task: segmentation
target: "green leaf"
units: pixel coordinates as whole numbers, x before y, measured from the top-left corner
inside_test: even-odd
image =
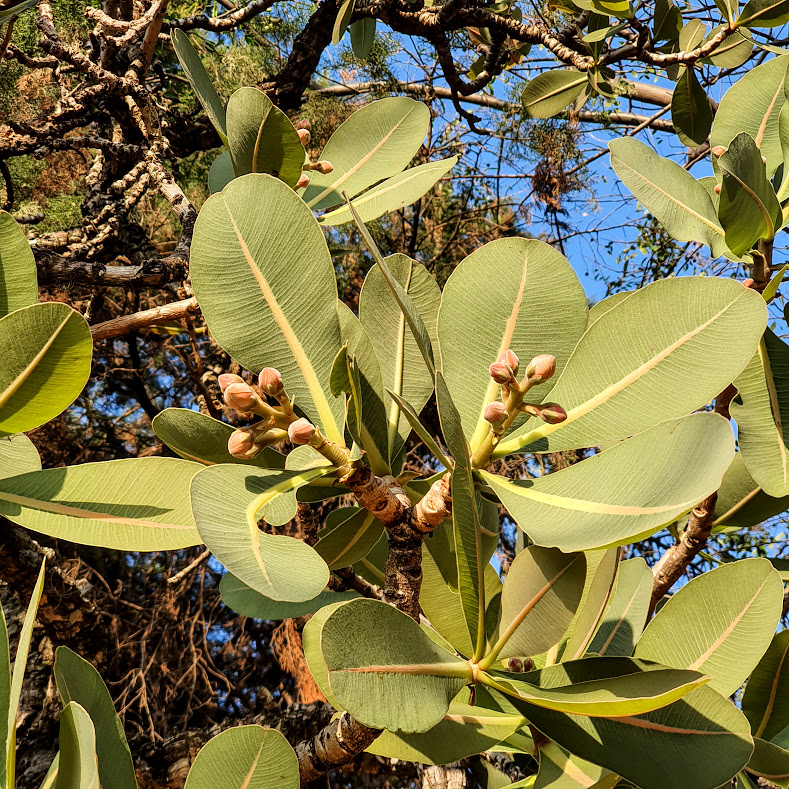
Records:
[[[783,161],[779,127],[779,114],[785,103],[784,83],[789,56],[782,56],[767,61],[748,71],[729,88],[722,98],[716,113],[710,135],[710,145],[727,148],[733,139],[742,132],[746,132],[753,138],[760,150],[760,154],[767,159],[767,172],[770,176]]]
[[[609,717],[590,717],[566,714],[517,702],[518,707],[539,731],[573,754],[610,770],[643,789],[661,789],[680,785],[685,789],[714,789],[733,777],[749,760],[753,747],[747,722],[742,714],[729,700],[707,687],[701,687],[673,704],[639,716]]]
[[[355,6],[355,0],[343,0],[336,18],[332,34],[332,44],[336,46],[342,38],[350,22]]]
[[[742,710],[750,723],[755,736],[771,741],[789,725],[789,658],[789,630],[783,630],[773,636],[769,646],[752,672],[742,699]]]
[[[420,418],[415,409],[407,402],[391,391],[387,391],[399,407],[402,415],[404,415],[418,437],[446,469],[451,470],[454,466],[452,460],[446,456],[436,440],[425,425],[421,423]]]
[[[212,194],[222,191],[226,185],[236,177],[231,156],[229,151],[223,151],[214,161],[209,169],[208,182],[209,192]]]
[[[511,238],[488,243],[464,259],[451,274],[444,288],[438,319],[438,333],[441,350],[442,371],[459,412],[473,452],[481,445],[491,429],[484,417],[485,405],[498,399],[499,385],[489,376],[488,367],[510,348],[517,355],[523,368],[538,354],[549,352],[557,358],[557,378],[586,327],[588,311],[586,298],[577,276],[564,256],[542,241]],[[535,391],[536,398],[547,397],[551,389],[550,384],[538,387]],[[495,287],[479,287],[482,282],[495,283]]]
[[[586,560],[583,554],[565,554],[555,549],[530,546],[516,556],[505,579],[502,592],[500,636],[491,653],[502,658],[513,657],[531,657],[545,652],[559,641],[573,619],[581,599],[586,573]]]
[[[562,652],[562,660],[572,660],[580,658],[584,655],[608,606],[617,574],[619,555],[618,549],[612,548],[604,551],[591,551],[586,553],[586,561],[587,571],[581,600],[569,631],[569,635]]]
[[[471,670],[468,663],[439,646],[425,634],[414,620],[391,606],[375,600],[359,599],[340,605],[330,613],[322,627],[320,640],[322,653],[326,663],[331,688],[339,703],[358,720],[367,726],[409,733],[429,730],[443,719],[453,698],[471,680]]]
[[[0,481],[0,514],[27,529],[78,543],[126,551],[147,551],[174,550],[200,544],[202,540],[195,526],[189,503],[189,483],[200,466],[184,460],[160,457],[149,457],[99,462],[27,473]]]
[[[581,786],[585,789],[612,789],[617,785],[619,778],[608,771],[572,755],[554,743],[549,742],[539,748],[539,772],[533,789],[577,789]]]
[[[13,218],[5,211],[0,211],[0,318],[13,311],[36,303],[38,298],[37,275],[35,260],[26,234]]]
[[[0,11],[0,23],[9,22],[24,11],[34,7],[36,4],[36,0],[23,0],[11,7]]]
[[[328,439],[343,445],[344,400],[331,397],[328,389],[331,366],[341,343],[336,309],[337,291],[334,269],[322,230],[301,199],[281,181],[266,175],[254,174],[235,179],[220,193],[211,196],[202,207],[195,226],[190,265],[192,284],[213,338],[244,367],[256,372],[268,365],[281,371],[287,392],[309,419],[317,422]]]
[[[789,2],[785,0],[748,0],[736,22],[737,27],[773,28],[783,26],[789,19]]]
[[[262,595],[242,582],[231,573],[226,573],[220,581],[220,591],[223,603],[240,615],[254,619],[272,621],[299,617],[316,612],[328,605],[357,598],[359,594],[353,591],[337,592],[325,590],[310,600],[295,603],[272,600]]]
[[[137,782],[131,755],[122,726],[111,697],[99,673],[92,665],[65,646],[56,648],[54,675],[61,701],[64,707],[75,701],[83,708],[95,726],[95,746],[101,785],[115,789],[136,789]]]
[[[242,725],[224,731],[210,740],[199,752],[193,763],[186,780],[185,789],[216,789],[221,776],[221,789],[299,789],[299,777],[298,760],[293,749],[279,731],[256,725]]]
[[[325,533],[320,535],[314,549],[323,557],[330,570],[351,566],[365,557],[375,545],[384,533],[384,528],[380,521],[370,512],[360,507],[344,507],[332,511],[326,519]]]
[[[395,734],[385,731],[367,748],[367,752],[392,759],[427,764],[448,764],[488,750],[495,750],[495,746],[526,724],[523,716],[504,713],[453,701],[447,713],[439,723],[427,732],[414,734]]]
[[[725,696],[733,694],[753,670],[768,647],[781,617],[783,586],[778,574],[766,559],[752,558],[722,565],[693,579],[670,598],[648,625],[636,646],[635,657],[677,667],[701,671],[711,676],[710,687]]]
[[[7,735],[6,750],[6,766],[5,773],[8,787],[15,787],[16,761],[16,733],[17,719],[25,672],[27,665],[31,640],[39,603],[42,594],[46,570],[46,559],[43,559],[39,572],[25,615],[19,635],[11,676],[9,702],[7,706]]]
[[[723,478],[716,503],[713,531],[732,531],[757,525],[789,509],[789,497],[775,498],[764,493],[748,471],[740,451],[735,457]]]
[[[558,114],[575,101],[587,83],[587,74],[573,70],[558,69],[541,73],[529,82],[521,93],[521,103],[527,115],[533,118],[550,118]]]
[[[433,391],[433,377],[423,363],[419,347],[381,268],[376,264],[368,272],[359,297],[359,319],[367,331],[380,363],[385,390],[400,396],[411,404],[417,413],[421,411]],[[401,254],[386,258],[388,273],[401,287],[410,299],[414,309],[421,317],[433,347],[438,347],[436,324],[441,296],[437,283],[422,265]],[[411,429],[407,418],[396,401],[386,394],[384,398],[387,411],[390,462],[397,456]]]
[[[335,602],[321,608],[312,616],[304,627],[302,634],[302,638],[305,658],[309,669],[318,687],[331,705],[338,711],[345,709],[335,697],[329,683],[329,675],[322,651],[322,642],[323,628],[330,615],[348,602]]]
[[[733,435],[729,423],[717,414],[702,413],[662,423],[577,464],[534,480],[511,480],[483,471],[479,473],[491,485],[512,517],[535,543],[568,551],[587,550],[631,543],[650,535],[688,511],[717,489],[734,453]],[[628,485],[621,485],[622,479],[628,479]]]
[[[58,771],[54,789],[97,789],[100,780],[97,761],[95,728],[86,710],[76,702],[71,701],[60,711],[60,729]]]
[[[199,57],[187,35],[179,29],[175,29],[172,34],[172,43],[181,65],[209,119],[217,131],[224,144],[227,144],[227,126],[224,106],[215,89]]]
[[[323,590],[330,578],[326,564],[313,548],[294,538],[263,532],[257,527],[261,511],[279,496],[290,492],[332,469],[316,468],[303,471],[277,471],[226,465],[204,468],[193,478],[191,489],[192,508],[200,535],[208,548],[235,576],[259,593],[274,600],[297,602],[311,600]]]
[[[68,407],[81,392],[90,374],[92,347],[90,328],[82,316],[64,303],[48,302],[19,309],[0,319],[0,421],[0,436],[31,430],[55,417]]]
[[[754,752],[747,766],[748,772],[752,773],[784,788],[789,786],[789,752],[783,748],[754,736]]]
[[[775,298],[778,293],[778,289],[780,286],[786,273],[789,268],[789,264],[785,264],[774,274],[765,288],[762,292],[763,297],[768,304]]]
[[[0,480],[10,477],[41,469],[41,460],[38,452],[32,441],[25,434],[17,434],[8,436],[0,437]],[[0,786],[3,782],[0,778]]]
[[[376,26],[376,18],[364,18],[350,24],[350,36],[352,49],[356,57],[362,60],[366,59],[369,55],[372,49],[375,40]]]
[[[285,456],[268,447],[264,448],[260,454],[252,460],[241,460],[230,455],[227,449],[228,440],[234,431],[233,427],[199,412],[183,408],[166,408],[153,418],[152,427],[158,438],[180,456],[204,465],[212,465],[225,463],[270,468],[284,468]]]
[[[741,453],[748,471],[753,478],[768,495],[779,497],[789,495],[789,462],[787,458],[787,441],[789,437],[784,435],[784,426],[789,418],[789,347],[770,330],[766,329],[757,350],[745,371],[734,381],[739,393],[731,405],[731,412],[738,425],[738,437]]]
[[[739,0],[715,0],[715,3],[722,15],[727,22],[733,22],[733,21],[737,15],[739,7]]]
[[[412,204],[422,197],[456,164],[458,157],[454,156],[449,158],[426,163],[409,169],[384,181],[373,188],[357,197],[352,202],[363,222],[367,222],[398,209]],[[319,223],[325,226],[335,226],[352,221],[352,216],[346,205],[320,216]]]
[[[483,558],[482,537],[482,528],[476,502],[474,482],[469,447],[460,422],[460,416],[453,402],[442,374],[436,373],[436,398],[440,423],[449,451],[455,462],[451,480],[452,518],[458,569],[458,585],[471,640],[474,645],[473,658],[477,660],[481,659],[485,644],[485,616],[486,612],[484,574],[486,562]]]
[[[718,221],[714,206],[706,190],[691,174],[671,160],[661,157],[643,143],[631,136],[609,141],[612,166],[618,176],[633,194],[664,226],[669,234],[678,241],[694,241],[703,243],[711,249],[714,258],[727,252],[723,230]]]
[[[605,314],[634,293],[636,291],[623,291],[612,295],[596,303],[589,309],[588,318],[588,328]]]
[[[368,461],[374,473],[381,475],[390,474],[389,458],[388,425],[381,368],[371,338],[361,322],[343,302],[337,301],[337,307],[340,326],[341,338],[347,347],[347,356],[351,361],[359,387],[358,397],[360,430],[359,442],[366,452]],[[348,404],[349,414],[357,412],[356,397],[352,397]],[[347,420],[350,428],[351,419]]]
[[[530,447],[532,451],[552,451],[589,446],[633,435],[667,419],[678,417],[700,408],[722,391],[748,364],[767,320],[763,298],[734,280],[708,277],[679,277],[660,280],[640,290],[595,322],[581,338],[550,396],[568,411],[567,421],[551,426],[533,419],[498,444],[494,458]],[[710,348],[721,349],[711,365]]]
[[[691,51],[697,48],[706,36],[707,30],[706,26],[701,19],[690,19],[682,28],[678,40],[679,47],[680,51]]]
[[[631,655],[646,623],[653,582],[653,573],[642,557],[637,557],[620,562],[610,603],[589,647],[590,652],[604,656],[627,656]]]
[[[10,714],[12,699],[11,685],[12,677],[11,672],[9,639],[5,615],[0,605],[0,786],[6,787],[6,777],[9,747]]]
[[[754,141],[747,133],[741,133],[732,140],[728,149],[717,161],[722,177],[718,214],[726,235],[726,243],[735,255],[741,255],[752,248],[759,239],[771,240],[782,218],[782,210],[771,184],[766,175],[766,166]]]
[[[714,51],[713,55],[704,60],[719,68],[737,68],[747,62],[753,52],[754,46],[751,33],[748,29],[743,28],[734,32]],[[703,43],[719,34],[723,29],[722,25],[713,29]],[[732,0],[735,6],[734,13],[736,13],[736,3]],[[717,0],[722,4],[724,0]]]
[[[293,188],[302,174],[302,166],[304,162],[304,148],[295,128],[287,116],[258,88],[243,87],[233,93],[227,105],[227,123],[228,145],[235,175],[242,176],[251,173],[264,173],[274,176]]]
[[[430,113],[426,105],[405,97],[391,97],[370,103],[355,112],[335,130],[325,147],[320,158],[333,164],[333,171],[325,175],[315,171],[310,174],[310,183],[303,196],[309,207],[316,210],[344,203],[343,190],[353,198],[363,190],[380,181],[400,173],[414,157],[426,136],[430,120]]]
[[[689,147],[695,147],[702,144],[708,137],[712,123],[713,115],[712,108],[706,93],[698,80],[694,68],[686,68],[680,77],[672,93],[671,112],[671,117],[680,140]]]
[[[500,671],[492,683],[493,687],[528,703],[522,713],[531,719],[531,707],[535,706],[576,715],[600,717],[618,717],[640,715],[663,707],[680,699],[707,682],[709,678],[697,671],[675,669],[629,658],[607,657],[589,657],[582,660],[566,662],[521,675],[519,679],[508,679]]]
[[[682,29],[682,16],[680,11],[675,5],[673,0],[656,0],[655,6],[652,38],[656,41],[668,41],[677,39]]]

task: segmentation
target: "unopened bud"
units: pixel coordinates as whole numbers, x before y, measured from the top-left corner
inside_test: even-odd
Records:
[[[507,667],[510,672],[517,673],[522,673],[524,668],[523,661],[518,658],[514,657],[509,659],[507,663]]]
[[[526,376],[528,381],[533,384],[540,384],[548,380],[554,375],[556,368],[556,361],[555,357],[549,354],[542,354],[531,360],[526,370]]]
[[[534,660],[530,657],[524,657],[523,660],[523,672],[529,672],[533,670],[535,666]]]
[[[302,129],[310,131],[311,129],[311,125],[310,121],[306,119],[301,119],[296,125],[296,130],[302,130]]]
[[[508,413],[502,402],[490,402],[484,409],[484,419],[493,424],[498,424],[504,421],[508,417]]]
[[[505,362],[499,361],[490,365],[489,370],[490,375],[498,384],[507,385],[513,383],[515,379],[512,368]]]
[[[307,128],[302,128],[297,130],[298,135],[300,139],[302,145],[306,147],[310,143],[311,137],[311,132]]]
[[[241,429],[233,432],[228,441],[228,450],[230,455],[238,459],[250,459],[256,456],[262,447],[257,446],[255,442],[255,435],[253,431],[248,429]]]
[[[258,399],[255,393],[250,386],[243,382],[234,382],[225,387],[224,394],[225,403],[232,409],[240,411],[246,411],[250,410]]]
[[[711,152],[714,156],[719,157],[723,155],[726,151],[725,146],[717,145],[711,148]]]
[[[722,186],[719,182],[714,187],[714,193],[720,195],[722,190]]]
[[[316,169],[322,174],[328,174],[332,172],[334,168],[330,162],[326,161],[319,161],[316,165]]]
[[[298,445],[308,444],[312,439],[315,434],[315,427],[306,419],[298,419],[290,424],[288,428],[288,436],[291,442]]]
[[[239,376],[234,374],[226,373],[218,376],[218,381],[220,388],[223,393],[228,386],[233,383],[244,383],[243,379]]]
[[[305,188],[309,185],[310,179],[306,174],[302,174],[299,178],[295,186],[296,189],[300,189]]]
[[[267,394],[275,398],[283,392],[283,380],[279,371],[275,368],[267,367],[260,372],[258,382],[261,389]]]
[[[742,283],[745,288],[753,288],[754,284],[755,284],[753,279],[751,278],[747,278]]]
[[[498,360],[499,362],[503,362],[509,365],[512,370],[514,375],[517,375],[519,368],[519,359],[517,355],[511,350],[507,350]]]
[[[559,405],[554,403],[546,403],[539,406],[538,413],[539,417],[549,424],[558,424],[564,422],[567,418],[567,413],[565,409]]]

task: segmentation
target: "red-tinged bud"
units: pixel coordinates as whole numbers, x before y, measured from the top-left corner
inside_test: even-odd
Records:
[[[508,414],[507,410],[501,402],[491,402],[484,408],[484,418],[493,425],[503,422],[507,418]]]
[[[218,381],[220,388],[223,393],[230,384],[235,383],[244,383],[243,379],[239,376],[234,374],[226,373],[218,376]]]
[[[330,162],[326,161],[318,161],[315,168],[322,174],[329,174],[334,170],[333,166]]]
[[[290,424],[288,428],[288,436],[291,442],[298,445],[304,445],[309,443],[315,434],[315,428],[307,419],[298,419]]]
[[[524,657],[523,660],[523,671],[528,672],[532,671],[535,667],[534,660],[530,657]]]
[[[726,151],[725,146],[717,145],[711,148],[711,152],[714,156],[719,157],[723,155]]]
[[[247,411],[251,409],[258,399],[257,396],[250,386],[242,381],[231,383],[224,389],[224,399],[229,408],[240,411]]]
[[[517,375],[519,367],[519,360],[516,354],[511,350],[507,350],[498,360],[498,362],[502,362],[507,364],[512,370],[514,375]]]
[[[542,354],[531,360],[526,370],[526,377],[530,384],[540,384],[548,380],[554,375],[556,368],[556,362],[555,357],[549,354]]]
[[[517,673],[522,673],[524,669],[524,665],[522,660],[514,657],[509,659],[507,663],[507,667],[510,672]]]
[[[500,384],[505,385],[511,384],[515,382],[513,371],[508,363],[499,361],[490,365],[489,372],[493,380]]]
[[[311,134],[310,129],[302,128],[297,130],[298,135],[303,146],[309,145],[311,138]]]
[[[714,192],[719,195],[721,194],[722,189],[722,185],[719,183],[714,186]]]
[[[305,188],[309,185],[310,181],[309,176],[303,173],[299,178],[295,186],[296,189],[300,189]]]
[[[228,450],[230,455],[238,459],[250,459],[256,456],[262,447],[257,446],[255,442],[255,435],[253,431],[248,429],[240,429],[233,432],[228,441]]]
[[[754,284],[755,284],[753,279],[751,278],[747,278],[742,283],[745,288],[753,288]]]
[[[283,391],[283,380],[279,371],[275,368],[267,367],[260,372],[258,382],[261,389],[267,394],[273,397],[281,395]]]
[[[567,413],[565,409],[559,405],[554,403],[547,403],[540,405],[538,415],[549,424],[558,424],[564,422],[567,418]]]
[[[310,121],[306,119],[301,119],[296,125],[296,130],[302,130],[302,129],[310,131],[311,129],[311,125]]]

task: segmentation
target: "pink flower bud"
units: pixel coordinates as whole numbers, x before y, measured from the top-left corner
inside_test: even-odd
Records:
[[[498,384],[507,385],[515,382],[513,371],[508,363],[499,361],[490,365],[489,370],[490,375]]]
[[[234,382],[225,387],[224,394],[225,403],[232,409],[240,411],[246,411],[251,409],[258,399],[255,393],[250,386],[243,382]]]
[[[334,168],[330,162],[326,161],[319,161],[316,165],[316,169],[322,174],[328,174],[332,172]]]
[[[507,410],[501,402],[491,402],[484,408],[484,419],[493,424],[498,424],[504,421],[508,415]]]
[[[258,382],[261,389],[267,394],[273,397],[280,395],[283,391],[283,381],[280,373],[276,368],[266,367],[260,372]]]
[[[753,288],[754,284],[755,284],[753,279],[751,278],[747,278],[742,283],[745,288]]]
[[[315,427],[306,419],[298,419],[290,424],[288,428],[288,436],[291,442],[298,445],[308,444],[312,439],[315,434]]]
[[[307,128],[302,128],[297,130],[298,135],[303,146],[307,146],[310,142],[311,138],[311,133]]]
[[[711,148],[711,152],[714,156],[719,157],[723,155],[726,151],[725,146],[717,145]]]
[[[498,360],[498,362],[503,362],[509,365],[512,370],[514,375],[518,375],[517,374],[519,367],[519,360],[516,354],[511,350],[507,350]]]
[[[296,184],[295,188],[298,189],[305,188],[309,185],[310,181],[309,176],[303,173],[299,178]]]
[[[559,405],[554,403],[545,403],[540,406],[538,415],[549,424],[558,424],[564,422],[567,418],[567,413],[565,409]]]
[[[234,374],[226,373],[218,376],[218,381],[220,388],[223,393],[228,386],[233,383],[244,383],[243,379],[239,376]]]
[[[719,195],[721,194],[722,189],[722,185],[718,182],[714,187],[714,192]]]
[[[514,657],[508,660],[507,667],[510,672],[517,673],[522,673],[524,668],[522,660],[518,658]]]
[[[548,380],[554,375],[556,368],[556,361],[554,356],[547,354],[543,354],[534,358],[529,364],[526,370],[526,377],[531,384],[540,384]]]
[[[228,441],[228,450],[230,455],[238,459],[250,459],[256,456],[262,448],[256,445],[254,432],[248,429],[240,429],[233,432]]]
[[[310,131],[311,129],[311,125],[310,121],[306,119],[301,119],[296,125],[296,130],[300,130],[304,129]]]

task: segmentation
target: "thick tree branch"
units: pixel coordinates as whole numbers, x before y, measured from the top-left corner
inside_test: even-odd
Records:
[[[193,316],[199,313],[199,308],[196,298],[192,298],[116,318],[91,327],[91,331],[94,342],[117,337],[148,327]]]

